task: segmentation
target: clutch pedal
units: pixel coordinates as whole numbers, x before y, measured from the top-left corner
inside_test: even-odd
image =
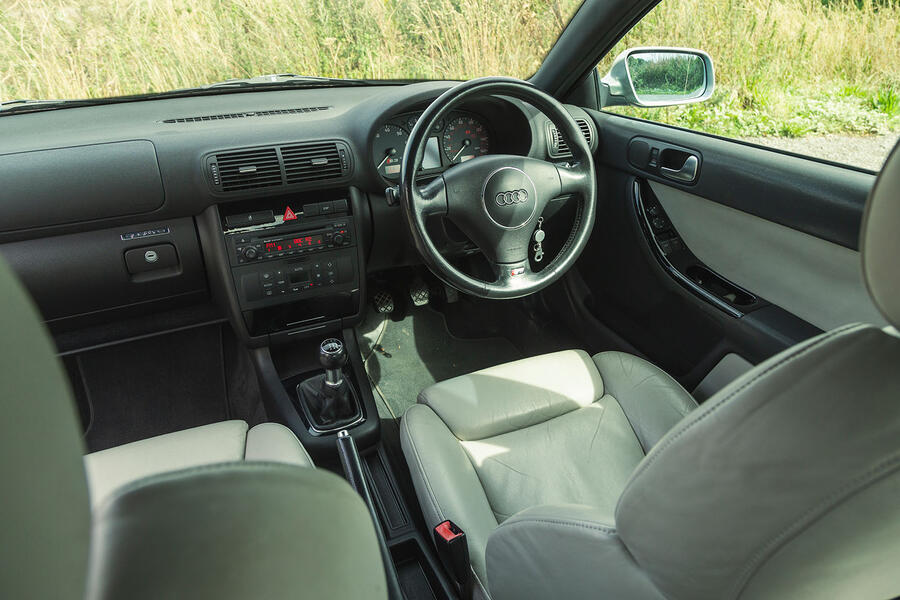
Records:
[[[394,312],[395,308],[395,303],[392,295],[388,292],[382,290],[378,290],[374,294],[372,299],[374,307],[378,313],[387,314]]]

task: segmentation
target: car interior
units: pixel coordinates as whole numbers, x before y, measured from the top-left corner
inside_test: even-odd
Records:
[[[597,73],[596,62],[654,3],[590,0],[582,6],[530,81],[490,76],[466,81],[376,82],[277,89],[213,88],[207,93],[106,103],[0,116],[0,388],[4,493],[0,595],[9,598],[350,598],[433,599],[614,598],[619,599],[892,598],[900,589],[900,269],[900,145],[877,173],[602,111],[601,107],[636,102],[625,57],[607,74]],[[702,61],[705,87],[688,101],[704,101],[713,90],[713,59],[700,50],[674,49]]]

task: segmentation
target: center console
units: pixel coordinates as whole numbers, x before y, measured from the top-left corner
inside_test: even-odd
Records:
[[[196,218],[210,285],[218,304],[223,307],[239,339],[249,348],[268,418],[288,425],[315,458],[334,454],[335,434],[342,428],[351,429],[362,448],[378,440],[379,420],[353,328],[362,317],[365,297],[365,255],[370,221],[367,200],[356,188],[350,187],[257,198],[220,204],[209,208]],[[328,355],[327,349],[340,348],[336,356]]]
[[[368,204],[354,187],[271,197],[219,205],[210,209],[198,219],[211,285],[243,342],[251,347],[290,342],[299,337],[318,337],[356,324],[361,317],[364,299],[365,266],[363,250],[366,239]]]

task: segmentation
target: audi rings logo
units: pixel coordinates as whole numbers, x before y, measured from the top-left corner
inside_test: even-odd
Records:
[[[524,189],[502,192],[498,193],[495,197],[495,201],[498,206],[502,206],[525,203],[528,199],[528,192]]]

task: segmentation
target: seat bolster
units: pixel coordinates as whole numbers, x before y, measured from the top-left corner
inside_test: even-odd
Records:
[[[243,460],[248,426],[243,420],[233,420],[203,426],[158,436],[86,455],[84,459],[88,480],[92,506],[96,508],[116,489],[130,482],[144,477],[205,464]]]
[[[593,506],[570,505],[542,505],[523,510],[505,521],[489,537],[486,554],[489,590],[493,600],[555,598],[626,598],[636,600],[662,600],[662,595],[635,562],[617,534],[612,516]]]
[[[426,526],[430,529],[449,518],[465,531],[469,544],[470,559],[476,574],[484,582],[484,552],[489,534],[496,528],[497,523],[476,472],[460,443],[432,409],[423,405],[412,405],[403,415],[400,434],[402,450],[409,466],[419,503],[422,508]]]
[[[248,461],[267,461],[291,464],[307,467],[314,467],[314,463],[306,450],[291,430],[283,425],[276,423],[262,423],[251,428],[247,433],[244,459]]]
[[[591,404],[604,394],[604,384],[589,356],[581,350],[566,350],[507,363],[437,383],[422,391],[419,396],[419,403],[427,405],[435,412],[459,440],[469,441],[494,436],[531,426]]]
[[[617,400],[631,424],[645,452],[649,451],[661,437],[685,416],[697,407],[696,401],[681,385],[665,372],[646,360],[626,353],[609,351],[594,355],[593,360],[602,378],[605,391]]]

